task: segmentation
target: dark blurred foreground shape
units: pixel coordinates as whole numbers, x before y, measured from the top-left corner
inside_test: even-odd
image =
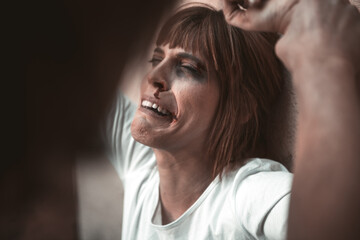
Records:
[[[5,12],[5,31],[1,34],[5,40],[6,77],[2,79],[2,92],[3,140],[0,170],[0,239],[78,239],[76,219],[77,190],[74,181],[75,158],[79,152],[98,152],[101,147],[98,136],[100,123],[116,90],[121,72],[129,57],[151,41],[152,34],[162,13],[173,3],[168,0],[134,1],[106,0],[102,1],[68,0],[60,0],[46,1],[37,1],[15,2],[3,8]]]

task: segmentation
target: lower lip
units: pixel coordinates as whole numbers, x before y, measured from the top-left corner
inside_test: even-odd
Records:
[[[148,115],[156,119],[164,121],[170,122],[172,121],[172,117],[170,116],[161,116],[156,113],[153,111],[149,109],[145,108],[141,106],[140,105],[139,110],[147,115]]]

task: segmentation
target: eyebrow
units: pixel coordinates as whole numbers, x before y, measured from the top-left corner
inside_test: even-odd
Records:
[[[204,64],[203,64],[201,60],[194,56],[190,54],[186,53],[178,53],[177,56],[178,58],[189,59],[195,62],[202,70],[206,70],[206,68]]]
[[[160,47],[157,47],[154,49],[154,53],[157,53],[164,54],[164,52]]]

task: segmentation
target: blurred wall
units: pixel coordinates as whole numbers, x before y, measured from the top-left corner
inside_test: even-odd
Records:
[[[151,40],[151,34],[163,12],[173,2],[166,0],[149,0],[145,2],[109,0],[99,1],[71,0],[36,0],[32,1],[10,1],[3,4],[3,25],[2,36],[5,41],[3,56],[6,62],[5,69],[6,75],[1,79],[4,84],[2,88],[2,115],[4,120],[2,136],[6,143],[2,151],[0,170],[0,239],[78,239],[77,206],[77,188],[74,176],[76,159],[79,152],[96,152],[102,149],[99,133],[99,128],[109,105],[119,84],[119,77],[128,60],[137,50],[131,47],[133,42],[141,38],[145,44]],[[95,161],[91,158],[87,161]]]

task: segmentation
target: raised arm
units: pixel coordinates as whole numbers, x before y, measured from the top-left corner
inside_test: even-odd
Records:
[[[261,1],[257,1],[248,11],[234,10],[234,2],[226,1],[225,12],[228,16],[228,21],[234,25],[248,29],[278,31],[285,33],[276,47],[276,52],[292,74],[299,110],[298,121],[299,125],[296,138],[296,152],[293,187],[290,207],[288,239],[354,239],[360,235],[360,161],[360,93],[359,85],[360,40],[360,15],[357,9],[341,0],[322,1],[316,0],[285,1],[277,0],[271,0],[261,6]]]
[[[292,73],[299,105],[299,125],[297,139],[293,192],[290,206],[289,227],[289,239],[351,239],[359,235],[360,215],[360,111],[359,82],[355,79],[359,71],[360,49],[360,16],[356,9],[339,1],[306,1],[302,0],[297,6],[287,32],[277,46],[277,53],[288,67]]]

